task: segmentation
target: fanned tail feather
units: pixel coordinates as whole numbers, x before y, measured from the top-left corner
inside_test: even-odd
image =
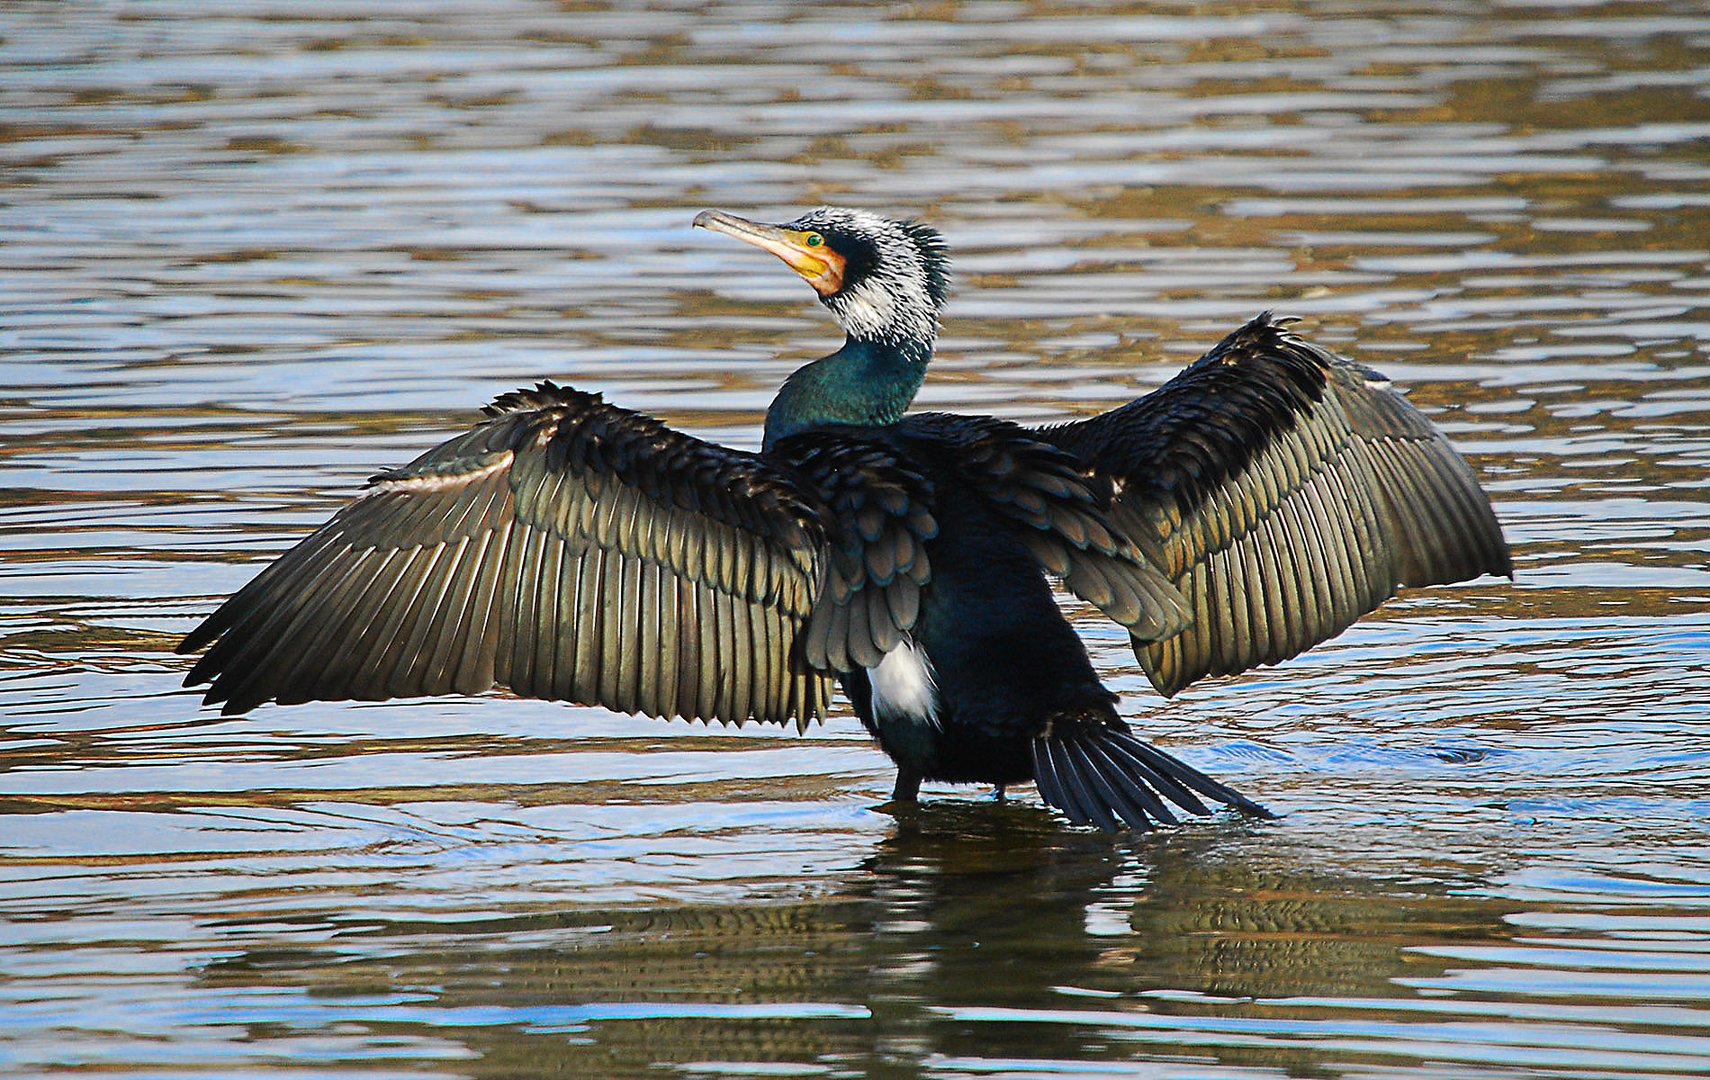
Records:
[[[1230,806],[1247,815],[1264,819],[1276,816],[1263,807],[1172,756],[1140,740],[1121,728],[1091,724],[1069,726],[1033,741],[1036,783],[1042,799],[1077,824],[1095,825],[1110,832],[1126,827],[1145,832],[1180,820],[1165,800],[1196,816],[1213,812],[1199,796]]]

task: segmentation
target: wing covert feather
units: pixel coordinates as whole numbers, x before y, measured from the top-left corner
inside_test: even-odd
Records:
[[[829,428],[793,435],[779,442],[776,450],[825,509],[822,519],[827,549],[817,603],[807,627],[803,652],[810,665],[841,672],[874,667],[913,627],[919,608],[919,591],[932,579],[927,545],[940,531],[933,513],[934,484],[892,447],[884,433],[855,429]]]

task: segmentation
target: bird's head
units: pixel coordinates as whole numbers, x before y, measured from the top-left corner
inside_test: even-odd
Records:
[[[912,221],[897,221],[861,210],[822,206],[782,225],[760,224],[717,210],[702,211],[692,224],[730,235],[778,256],[810,284],[851,339],[897,344],[908,342],[933,343],[938,315],[950,288],[949,260],[942,237],[931,227]]]

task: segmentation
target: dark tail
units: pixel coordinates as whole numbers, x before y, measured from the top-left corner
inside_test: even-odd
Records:
[[[1172,756],[1141,741],[1122,728],[1089,724],[1069,726],[1033,741],[1036,784],[1042,799],[1078,824],[1092,824],[1113,832],[1127,826],[1143,832],[1180,821],[1165,800],[1194,815],[1213,813],[1198,796],[1234,807],[1245,815],[1272,819],[1273,813]]]

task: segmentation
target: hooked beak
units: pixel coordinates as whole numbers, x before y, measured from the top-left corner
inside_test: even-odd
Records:
[[[692,225],[729,235],[776,255],[825,297],[842,288],[846,260],[828,247],[822,240],[811,247],[807,239],[818,234],[758,223],[722,211],[708,210],[700,213],[693,220]]]

